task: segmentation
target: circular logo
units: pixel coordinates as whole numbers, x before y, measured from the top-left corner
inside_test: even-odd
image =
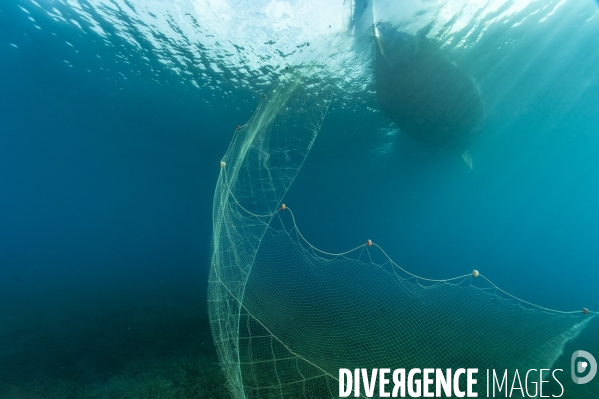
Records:
[[[573,381],[577,384],[585,384],[591,381],[595,376],[597,372],[597,363],[595,358],[588,352],[581,350],[579,350],[574,352],[571,358],[571,374]],[[590,367],[587,375],[583,377],[578,377],[577,374],[581,374],[587,372],[585,371]],[[580,358],[586,359],[583,361],[577,360]]]

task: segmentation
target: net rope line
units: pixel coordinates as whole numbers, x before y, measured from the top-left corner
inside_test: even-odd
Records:
[[[226,171],[226,164],[223,162],[227,154],[221,159],[221,169],[224,175],[224,181],[228,192],[233,200],[243,211],[252,216],[259,218],[271,218],[283,210],[290,211],[293,226],[291,230],[295,230],[300,238],[312,249],[323,254],[335,257],[341,257],[365,247],[368,252],[368,244],[364,243],[352,249],[338,253],[333,253],[322,250],[315,246],[306,239],[299,229],[294,215],[290,208],[286,206],[284,208],[279,207],[274,211],[270,213],[261,215],[253,213],[247,209],[238,201],[230,187]],[[391,265],[415,279],[425,281],[436,283],[446,283],[457,280],[472,277],[472,273],[446,279],[431,279],[414,274],[405,269],[398,264],[385,252],[383,248],[372,241],[372,245],[379,249]],[[560,314],[580,314],[581,310],[573,311],[562,311],[544,307],[522,299],[502,289],[481,273],[476,277],[481,277],[491,285],[496,290],[521,303],[549,312]],[[598,315],[599,312],[588,310],[588,314]],[[482,290],[481,288],[474,286],[472,287]],[[236,129],[235,134],[241,129]]]

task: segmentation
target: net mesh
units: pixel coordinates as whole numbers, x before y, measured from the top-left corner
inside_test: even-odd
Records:
[[[449,280],[428,280],[407,272],[391,260],[377,246],[364,244],[343,254],[331,254],[314,247],[302,236],[291,210],[281,208],[282,200],[305,160],[328,109],[336,85],[324,64],[308,60],[287,70],[274,87],[263,99],[250,121],[238,129],[223,160],[214,198],[213,217],[214,236],[209,289],[209,313],[215,344],[233,398],[322,398],[339,397],[339,368],[449,368],[468,367],[504,369],[549,368],[559,355],[566,341],[575,337],[590,319],[589,315],[551,311],[519,300],[500,290],[482,276],[476,278],[469,274]],[[383,261],[373,262],[373,251],[382,256]]]

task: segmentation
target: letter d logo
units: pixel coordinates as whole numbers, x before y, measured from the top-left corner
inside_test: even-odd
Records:
[[[597,363],[595,358],[588,352],[582,350],[578,350],[573,353],[571,360],[571,375],[574,383],[579,384],[585,384],[589,382],[593,379],[597,372]],[[576,373],[583,373],[590,365],[590,369],[588,373],[585,377],[577,377]],[[581,361],[577,363],[576,360],[581,357],[587,360],[585,361]]]

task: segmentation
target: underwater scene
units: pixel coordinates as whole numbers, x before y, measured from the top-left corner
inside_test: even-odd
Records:
[[[585,0],[3,0],[0,9],[0,399],[57,398],[176,398],[515,397],[599,398],[599,44],[599,2]]]

